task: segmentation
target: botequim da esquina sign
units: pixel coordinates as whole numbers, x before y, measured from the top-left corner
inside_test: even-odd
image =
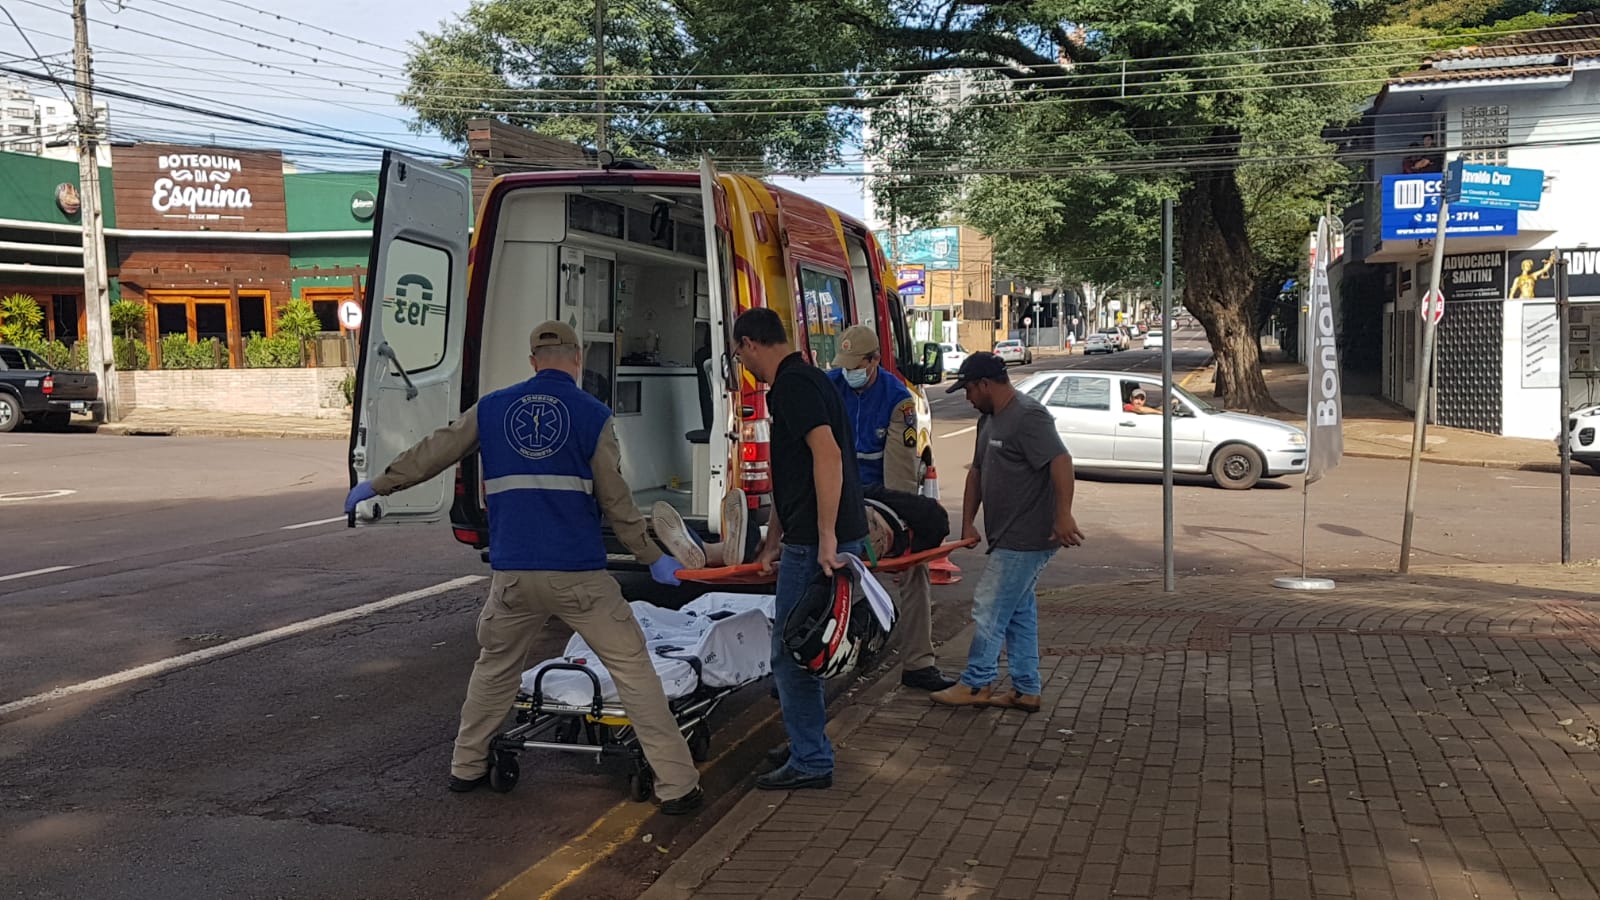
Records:
[[[285,231],[286,219],[281,154],[274,151],[246,150],[154,144],[138,144],[113,150],[113,180],[119,226],[138,229],[238,231]]]

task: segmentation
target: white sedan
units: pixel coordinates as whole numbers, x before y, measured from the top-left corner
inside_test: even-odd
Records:
[[[1047,406],[1076,467],[1095,470],[1160,471],[1162,466],[1162,390],[1160,381],[1129,373],[1073,370],[1038,373],[1019,384],[1017,388]],[[1306,466],[1306,437],[1299,428],[1271,419],[1221,410],[1174,385],[1173,420],[1174,472],[1210,475],[1220,487],[1243,491],[1262,479],[1304,473]]]
[[[1600,405],[1582,407],[1575,411],[1569,419],[1569,447],[1572,460],[1586,465],[1600,475]]]
[[[993,352],[1004,362],[1008,365],[1020,365],[1031,364],[1033,360],[1030,348],[1026,347],[1020,340],[1011,339],[998,342]]]
[[[943,370],[947,374],[953,375],[957,373],[961,364],[967,356],[967,351],[961,345],[954,343],[940,343],[942,351]]]

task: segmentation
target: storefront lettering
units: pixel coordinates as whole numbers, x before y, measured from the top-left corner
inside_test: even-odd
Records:
[[[158,167],[167,170],[167,174],[155,181],[151,198],[151,207],[164,214],[173,213],[190,216],[203,213],[214,215],[216,210],[253,208],[250,189],[242,187],[227,187],[235,174],[242,173],[243,167],[239,158],[217,154],[166,154],[158,157]],[[225,218],[243,218],[238,215]]]

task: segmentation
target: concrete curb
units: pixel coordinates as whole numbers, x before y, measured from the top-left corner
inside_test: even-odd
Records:
[[[294,438],[320,440],[348,440],[348,431],[305,431],[288,428],[269,428],[219,425],[211,426],[177,425],[152,423],[131,425],[118,423],[98,426],[97,433],[124,436],[159,436],[263,438]]]
[[[691,846],[640,896],[638,900],[694,900],[699,889],[764,822],[781,811],[790,794],[758,791],[752,787],[738,803]],[[887,667],[870,682],[847,691],[837,700],[849,700],[830,721],[830,738],[837,744],[847,741],[850,735],[869,719],[882,699],[903,688],[894,676],[901,670],[899,664]],[[946,642],[943,646],[968,646],[976,626],[969,625]]]
[[[1560,473],[1560,463],[1537,463],[1479,459],[1457,458],[1430,458],[1425,453],[1421,460],[1426,463],[1461,467],[1527,471],[1549,473]],[[1390,453],[1346,449],[1343,453],[1344,457],[1405,461],[1409,460],[1409,453]],[[1575,465],[1573,471],[1577,472],[1582,470]]]

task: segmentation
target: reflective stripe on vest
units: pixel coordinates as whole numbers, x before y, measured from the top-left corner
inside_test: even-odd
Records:
[[[589,494],[593,493],[593,481],[575,476],[551,475],[509,475],[489,479],[484,482],[486,494],[491,495],[511,490],[528,489],[554,490],[579,492]]]

